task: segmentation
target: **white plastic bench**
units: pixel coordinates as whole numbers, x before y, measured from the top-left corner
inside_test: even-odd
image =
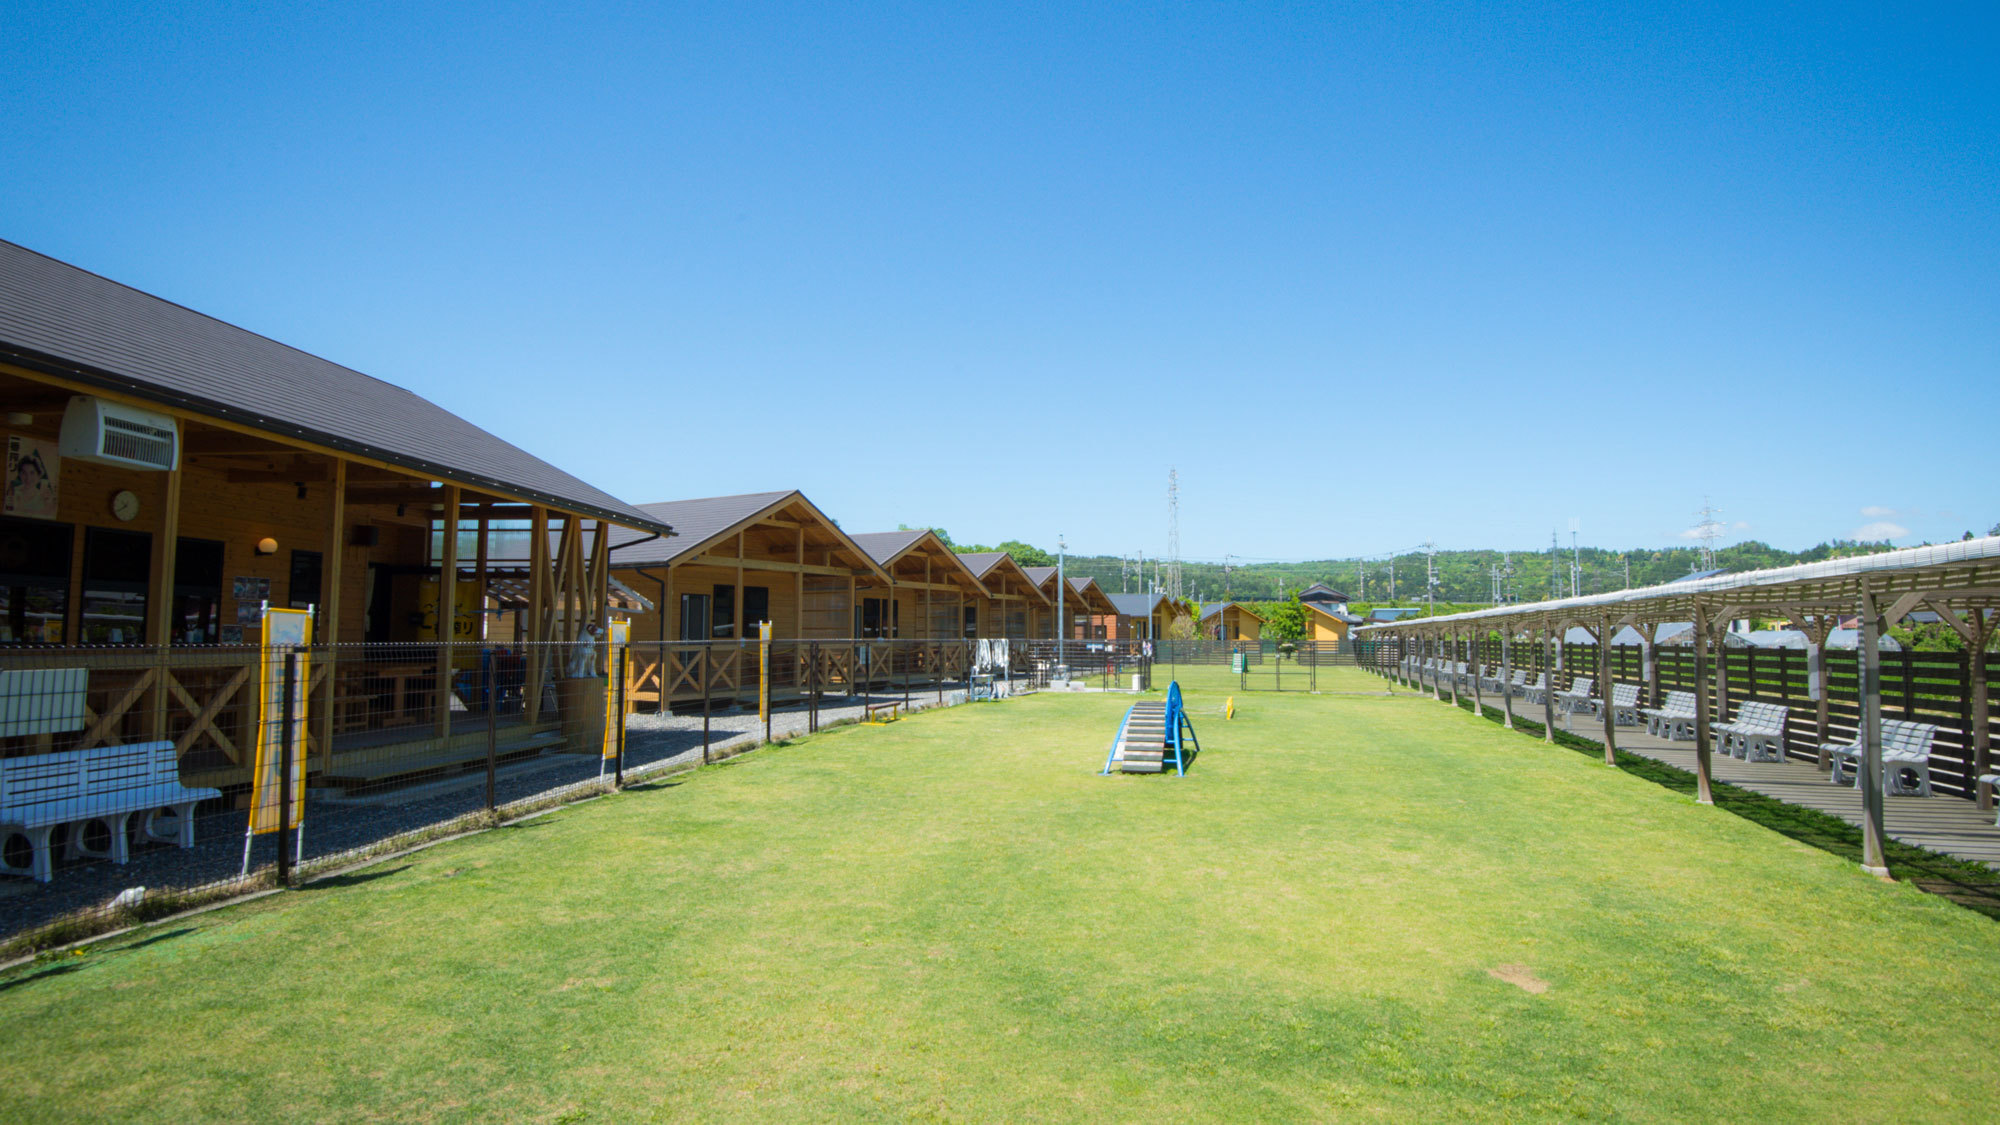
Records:
[[[1515,669],[1512,673],[1511,677],[1502,687],[1502,694],[1512,696],[1523,694],[1527,688],[1526,677],[1526,671],[1522,669]]]
[[[131,814],[146,813],[140,829],[147,839],[193,846],[193,808],[200,800],[219,798],[219,789],[191,789],[180,784],[175,746],[170,740],[66,751],[0,760],[0,840],[16,832],[26,837],[32,848],[32,864],[24,868],[7,862],[0,848],[0,873],[31,876],[42,883],[51,881],[53,863],[48,840],[55,826],[76,824],[66,853],[107,857],[119,865],[129,860],[126,832]],[[82,828],[95,820],[103,823],[110,837],[107,851],[90,850],[82,842]],[[159,813],[172,809],[173,835],[158,832]]]
[[[1712,750],[1718,753],[1727,753],[1747,761],[1783,761],[1785,757],[1784,744],[1784,724],[1789,711],[1785,706],[1749,700],[1740,706],[1733,722],[1715,724],[1712,733]]]
[[[1578,710],[1587,710],[1595,714],[1596,702],[1592,699],[1590,694],[1594,685],[1594,677],[1574,677],[1568,690],[1556,693],[1557,709],[1566,717]]]
[[[1638,725],[1643,721],[1639,705],[1639,689],[1637,685],[1613,683],[1610,703],[1614,725]]]
[[[1525,685],[1521,691],[1524,703],[1533,704],[1545,702],[1550,689],[1549,678],[1546,672],[1538,673],[1534,683]]]
[[[1649,734],[1673,740],[1693,740],[1694,731],[1696,701],[1693,692],[1671,691],[1662,707],[1642,709]]]
[[[1928,760],[1938,727],[1932,724],[1886,719],[1882,721],[1882,754],[1883,786],[1885,794],[1912,794],[1927,797],[1933,795]],[[1832,760],[1831,782],[1840,785],[1859,784],[1859,762],[1863,753],[1858,733],[1855,742],[1843,744],[1829,743],[1822,747]],[[1916,778],[1914,785],[1905,785],[1901,776],[1906,769]],[[1846,778],[1844,768],[1853,763],[1855,777],[1852,783]]]
[[[83,668],[29,668],[0,670],[0,737],[14,737],[82,730],[85,725],[88,670]]]

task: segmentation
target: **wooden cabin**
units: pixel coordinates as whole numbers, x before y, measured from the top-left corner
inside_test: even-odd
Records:
[[[1115,614],[1116,606],[1109,601],[1108,595],[1091,577],[1069,578],[1070,585],[1080,597],[1082,604],[1077,623],[1077,635],[1083,639],[1107,639],[1109,633],[1104,623],[1108,615]]]
[[[896,531],[858,534],[853,537],[884,575],[863,584],[855,611],[853,637],[938,640],[980,637],[980,611],[987,598],[986,588],[958,554],[929,529],[905,529]]]
[[[1361,618],[1346,611],[1345,602],[1337,603],[1322,599],[1308,601],[1302,600],[1301,604],[1307,609],[1307,639],[1323,644],[1335,644],[1345,641],[1349,636],[1352,628],[1362,622]]]
[[[0,242],[0,439],[9,459],[0,517],[0,667],[38,658],[87,668],[86,728],[58,748],[86,750],[144,740],[173,740],[187,785],[247,785],[255,726],[255,649],[263,606],[312,608],[316,622],[307,721],[312,773],[338,785],[438,763],[474,741],[483,756],[486,718],[469,706],[460,676],[479,664],[500,604],[511,605],[506,643],[574,641],[586,623],[603,627],[613,610],[605,553],[611,527],[664,535],[671,527],[406,390],[9,243]],[[544,690],[529,686],[502,739],[542,737]],[[510,654],[534,686],[560,675],[543,643]],[[3,738],[0,754],[42,752],[26,738]],[[30,646],[102,646],[81,654],[24,651]],[[502,540],[520,545],[515,565],[497,566]]]
[[[853,637],[853,609],[861,603],[860,590],[889,579],[862,548],[797,489],[652,503],[639,509],[676,529],[673,538],[656,538],[631,532],[613,536],[611,577],[647,595],[660,608],[634,617],[628,697],[640,704],[686,703],[756,698],[758,658],[748,644],[759,639],[759,623],[770,621],[774,641],[826,640]],[[778,669],[773,676],[776,697],[795,696],[804,678]],[[788,646],[783,653],[796,662],[796,653]]]
[[[1232,601],[1212,604],[1204,608],[1200,614],[1198,632],[1203,638],[1226,642],[1254,642],[1260,639],[1264,620],[1247,606],[1242,603]]]
[[[976,552],[959,555],[960,559],[980,581],[985,592],[981,608],[981,636],[1023,641],[1038,635],[1034,630],[1037,623],[1053,604],[1040,587],[1007,552]]]
[[[1175,622],[1190,615],[1185,606],[1160,593],[1108,594],[1113,611],[1104,621],[1107,638],[1123,640],[1151,640],[1171,637]]]
[[[1091,579],[1068,579],[1068,587],[1060,596],[1060,612],[1056,612],[1058,567],[1024,567],[1023,572],[1041,591],[1049,606],[1032,623],[1032,638],[1052,640],[1056,637],[1055,622],[1060,619],[1068,624],[1063,635],[1068,640],[1087,639],[1095,635],[1094,617],[1114,611],[1106,595]]]

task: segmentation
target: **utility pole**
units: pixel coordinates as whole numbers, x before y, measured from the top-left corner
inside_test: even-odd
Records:
[[[1365,560],[1357,559],[1357,600],[1366,601]]]
[[[1559,539],[1556,531],[1552,528],[1551,535],[1550,569],[1551,585],[1551,600],[1560,599],[1562,595],[1562,584],[1559,571]]]
[[[1570,519],[1573,543],[1573,556],[1570,570],[1571,578],[1571,597],[1580,596],[1580,549],[1578,545],[1578,539],[1580,527],[1580,521],[1575,518]]]
[[[1395,599],[1395,555],[1393,551],[1389,557],[1389,596],[1392,603]]]
[[[1055,610],[1057,620],[1056,639],[1056,665],[1060,667],[1065,664],[1064,653],[1064,638],[1069,625],[1065,608],[1067,591],[1065,572],[1065,558],[1066,542],[1063,535],[1059,532],[1058,547],[1058,580],[1056,592],[1057,596]]]
[[[1166,592],[1172,600],[1179,602],[1183,597],[1178,524],[1178,484],[1177,469],[1170,468],[1168,487],[1169,527],[1167,551]]]
[[[1435,543],[1427,540],[1422,546],[1426,554],[1427,582],[1427,590],[1426,594],[1428,607],[1427,616],[1435,616],[1435,598],[1437,583],[1434,564],[1435,550]]]

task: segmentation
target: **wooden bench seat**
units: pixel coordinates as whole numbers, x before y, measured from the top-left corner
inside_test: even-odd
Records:
[[[32,864],[24,868],[8,863],[0,850],[0,873],[30,875],[41,883],[52,880],[53,859],[48,842],[53,828],[75,824],[65,854],[107,857],[121,866],[128,861],[127,827],[133,813],[145,813],[140,830],[147,839],[193,846],[193,808],[202,800],[219,798],[220,790],[182,786],[174,742],[160,741],[31,755],[0,761],[0,838],[17,833],[26,837],[32,849]],[[110,836],[107,848],[100,851],[85,846],[81,829],[94,821],[103,823]],[[173,834],[159,832],[160,813],[172,809]]]

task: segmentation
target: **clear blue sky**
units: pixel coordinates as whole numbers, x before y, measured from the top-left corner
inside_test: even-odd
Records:
[[[1878,524],[1910,543],[2000,521],[1991,431],[2000,401],[2000,8],[1986,4],[1563,5],[1496,13],[1486,5],[822,6],[507,5],[54,5],[15,0],[0,18],[0,235],[411,388],[635,502],[799,486],[853,531],[935,523],[963,540],[1014,538],[1110,553],[1164,548],[1166,470],[1180,469],[1182,553],[1300,558],[1376,553],[1417,543],[1534,548],[1578,517],[1585,541],[1614,548],[1674,543],[1709,494],[1737,537],[1796,547]]]

